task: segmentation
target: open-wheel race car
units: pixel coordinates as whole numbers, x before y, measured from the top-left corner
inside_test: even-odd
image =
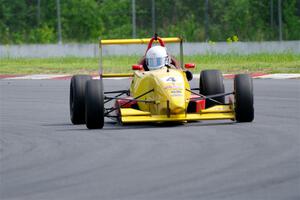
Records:
[[[181,38],[160,38],[156,36],[152,38],[138,39],[99,40],[100,62],[99,79],[94,79],[88,75],[74,75],[71,80],[70,89],[70,113],[72,124],[86,124],[87,128],[92,129],[99,129],[104,127],[104,117],[112,118],[122,124],[133,123],[142,123],[151,122],[155,123],[168,122],[183,122],[203,120],[232,120],[238,122],[251,122],[254,118],[253,95],[253,87],[252,78],[246,74],[239,74],[234,76],[234,91],[225,93],[222,73],[218,70],[202,70],[200,76],[198,88],[191,88],[189,82],[193,77],[189,69],[196,67],[191,63],[183,64],[183,42]],[[115,44],[148,44],[145,56],[141,59],[139,63],[132,66],[134,73],[124,74],[107,74],[103,73],[102,62],[102,49],[103,45],[113,45]],[[103,79],[113,77],[132,77],[129,89],[110,91],[104,91],[103,86]],[[171,56],[165,53],[165,43],[172,43],[180,43],[180,62],[178,62]],[[111,105],[111,101],[116,101],[112,104]]]

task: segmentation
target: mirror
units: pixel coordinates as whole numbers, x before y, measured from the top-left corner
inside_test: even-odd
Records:
[[[187,69],[191,69],[195,68],[196,65],[193,63],[187,63],[183,66]]]
[[[136,65],[132,65],[132,70],[139,70],[139,71],[143,70],[143,65],[135,64]]]

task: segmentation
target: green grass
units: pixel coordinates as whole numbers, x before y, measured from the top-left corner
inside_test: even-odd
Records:
[[[190,62],[197,64],[196,65],[195,73],[203,69],[219,69],[224,73],[260,72],[267,73],[300,73],[300,54],[286,53],[281,54],[263,54],[241,55],[228,54],[224,55],[216,54],[209,55],[185,56],[184,59],[185,63]],[[65,57],[65,58],[1,58],[0,61],[0,74],[97,74],[99,67],[98,58]],[[114,72],[118,72],[122,73],[131,71],[131,65],[136,63],[141,58],[138,56],[108,56],[103,58],[104,72],[110,73]]]

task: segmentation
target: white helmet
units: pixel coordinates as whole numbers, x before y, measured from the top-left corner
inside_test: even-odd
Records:
[[[165,65],[170,63],[169,58],[169,57],[167,54],[166,48],[161,46],[153,46],[147,51],[146,56],[146,63],[150,71],[151,70],[155,70],[164,67]]]

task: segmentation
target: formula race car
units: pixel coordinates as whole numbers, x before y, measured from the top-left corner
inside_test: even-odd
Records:
[[[107,117],[116,120],[122,124],[151,122],[155,123],[168,122],[183,122],[202,120],[233,120],[237,122],[251,122],[254,118],[253,95],[253,89],[252,78],[245,74],[239,74],[234,76],[234,91],[226,93],[224,89],[223,76],[219,70],[205,70],[201,71],[198,88],[191,88],[189,82],[193,77],[192,73],[188,70],[196,66],[191,63],[183,64],[183,42],[181,38],[159,38],[156,34],[153,38],[137,39],[100,40],[99,44],[100,48],[100,62],[99,79],[92,79],[92,77],[87,75],[76,75],[72,77],[70,87],[70,113],[72,124],[86,124],[87,128],[92,129],[99,129],[104,127],[104,118]],[[149,44],[146,53],[139,63],[132,66],[134,73],[124,74],[107,74],[103,73],[102,64],[102,49],[103,45],[113,45],[116,44]],[[113,77],[132,77],[129,89],[122,90],[108,91],[103,91],[103,79]],[[172,56],[168,55],[157,57],[153,54],[149,53],[153,47],[159,50],[161,55],[164,53],[161,47],[165,48],[165,43],[172,43],[180,43],[180,62],[178,63]],[[112,105],[111,101],[115,101]]]

